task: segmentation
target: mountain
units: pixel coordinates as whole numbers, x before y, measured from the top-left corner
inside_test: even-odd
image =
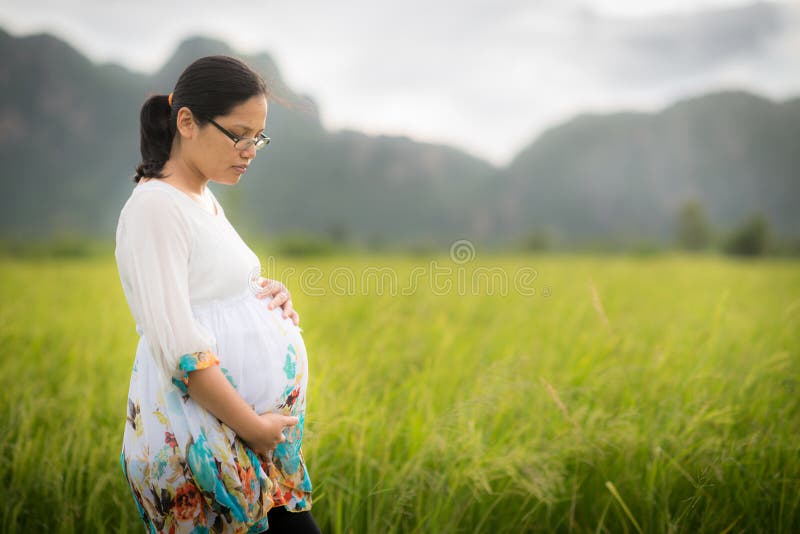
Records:
[[[549,227],[575,240],[611,236],[648,237],[666,242],[674,233],[675,215],[686,200],[695,199],[702,201],[714,226],[728,229],[757,211],[766,215],[775,230],[782,235],[800,234],[800,144],[800,98],[778,103],[741,91],[728,91],[684,100],[654,114],[624,112],[604,115],[585,114],[543,133],[536,141],[520,153],[502,173],[494,202],[503,207],[498,212],[497,231],[511,237],[526,229]]]
[[[475,195],[478,183],[492,176],[496,169],[487,163],[449,147],[384,136],[368,136],[351,131],[327,132],[321,125],[314,101],[287,88],[274,61],[267,54],[239,55],[223,42],[199,37],[185,40],[161,69],[150,77],[112,65],[95,65],[65,43],[48,35],[14,37],[0,30],[0,50],[5,60],[0,66],[0,87],[4,96],[0,107],[0,163],[3,167],[0,230],[6,236],[34,238],[68,230],[96,236],[112,236],[119,210],[133,187],[130,177],[138,160],[138,112],[148,93],[169,93],[183,68],[196,58],[212,54],[238,55],[263,75],[272,92],[267,127],[272,141],[236,188],[211,185],[242,233],[264,235],[290,232],[343,233],[356,238],[390,242],[448,238],[468,230],[480,200]]]
[[[138,113],[148,93],[169,93],[182,69],[197,57],[217,53],[240,56],[263,75],[271,90],[267,132],[273,140],[235,188],[211,184],[235,226],[248,238],[304,231],[372,242],[445,244],[459,238],[496,242],[510,241],[544,228],[565,242],[624,236],[637,239],[667,240],[672,234],[675,215],[683,202],[694,197],[706,205],[712,224],[728,228],[760,209],[778,232],[796,236],[800,227],[799,185],[800,98],[778,103],[748,93],[731,91],[684,100],[654,114],[624,112],[604,115],[581,115],[542,134],[502,169],[449,146],[416,142],[406,137],[372,136],[349,130],[329,131],[322,126],[315,101],[288,88],[275,61],[268,54],[242,55],[220,41],[199,37],[185,40],[161,69],[149,76],[114,65],[96,65],[62,41],[48,35],[15,37],[0,30],[0,90],[0,164],[1,168],[0,235],[15,238],[37,238],[67,231],[112,239],[116,219],[134,184],[130,179],[138,159]]]
[[[127,186],[118,178],[123,168],[132,168],[138,157],[130,148],[138,146],[138,132],[132,126],[138,119],[138,109],[128,104],[139,99],[144,93],[144,79],[118,66],[96,66],[63,42],[48,35],[36,35],[18,38],[0,31],[0,95],[0,164],[3,170],[0,180],[0,226],[4,234],[31,236],[47,234],[58,228],[71,227],[87,231],[108,229],[112,219],[107,203],[119,203]]]

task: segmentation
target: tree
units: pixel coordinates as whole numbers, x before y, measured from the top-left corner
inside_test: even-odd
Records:
[[[769,236],[769,229],[767,221],[762,214],[759,213],[752,216],[740,226],[731,233],[724,244],[723,249],[728,254],[740,256],[757,256],[763,254],[767,247]]]
[[[679,245],[682,249],[694,251],[701,250],[707,248],[711,241],[711,230],[702,204],[696,200],[688,200],[681,208],[678,214],[676,239]]]
[[[345,223],[341,221],[337,220],[329,223],[326,228],[326,232],[327,236],[332,243],[343,244],[349,240],[350,234]]]
[[[552,247],[552,239],[549,233],[543,229],[537,229],[529,232],[522,240],[522,248],[527,251],[543,251]]]

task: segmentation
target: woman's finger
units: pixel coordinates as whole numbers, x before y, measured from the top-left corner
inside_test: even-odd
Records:
[[[273,309],[278,306],[282,305],[289,299],[289,295],[288,291],[284,292],[281,292],[276,295],[268,305],[269,309]]]
[[[288,290],[282,283],[276,280],[264,279],[258,283],[261,285],[262,289],[259,293],[258,298],[264,298],[268,296],[273,298],[279,293],[284,290]]]

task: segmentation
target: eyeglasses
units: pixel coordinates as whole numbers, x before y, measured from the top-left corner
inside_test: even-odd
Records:
[[[249,137],[239,137],[218,124],[212,119],[208,119],[212,124],[234,142],[234,148],[238,150],[246,150],[253,146],[258,150],[270,143],[270,138],[266,136],[263,132],[256,137],[251,138]]]

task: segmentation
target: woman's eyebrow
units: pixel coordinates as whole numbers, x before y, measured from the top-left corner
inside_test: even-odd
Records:
[[[251,131],[250,130],[249,126],[242,124],[236,124],[232,127],[236,128],[240,128],[245,132]],[[264,131],[264,128],[262,128],[258,131]]]

